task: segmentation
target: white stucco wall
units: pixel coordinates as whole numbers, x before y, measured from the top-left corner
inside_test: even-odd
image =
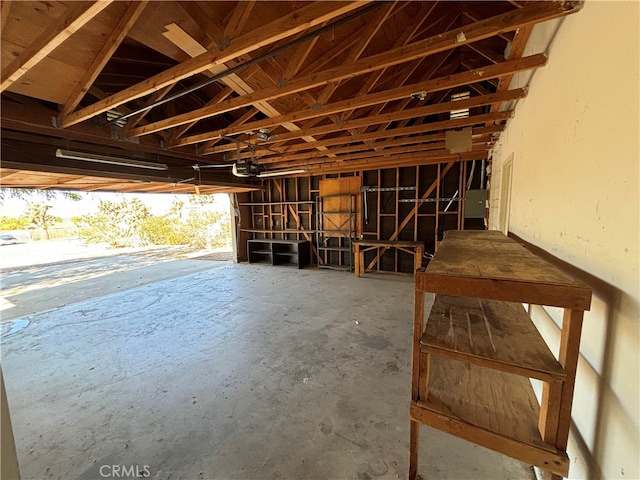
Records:
[[[640,407],[639,242],[640,80],[640,5],[638,1],[616,2],[587,0],[582,11],[565,19],[550,47],[548,65],[536,71],[531,81],[528,97],[518,103],[515,114],[495,149],[492,166],[490,228],[498,228],[502,163],[513,157],[509,227],[510,231],[585,272],[594,290],[592,308],[585,316],[574,402],[569,454],[571,462],[570,478],[639,479]],[[532,317],[548,342],[557,351],[561,313],[558,309],[533,307]]]

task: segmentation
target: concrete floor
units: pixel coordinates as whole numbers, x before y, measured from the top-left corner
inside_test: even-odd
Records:
[[[212,262],[217,268],[153,283],[12,320],[23,327],[2,338],[2,361],[23,479],[69,478],[88,479],[115,478],[113,466],[138,467],[138,473],[160,479],[406,479],[408,466],[408,407],[410,380],[410,342],[413,302],[412,276],[368,275],[356,280],[353,275],[335,271]],[[421,437],[420,474],[429,479],[533,479],[531,467],[423,426]]]

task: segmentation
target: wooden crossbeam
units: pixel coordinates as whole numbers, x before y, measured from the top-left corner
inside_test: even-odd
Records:
[[[365,28],[358,31],[358,40],[354,45],[351,50],[343,61],[343,63],[350,63],[360,58],[365,49],[390,15],[392,10],[396,7],[397,2],[389,2],[386,7],[375,13],[377,18],[370,19]],[[317,103],[322,104],[326,103],[339,86],[341,82],[333,82],[325,86],[317,97]]]
[[[422,76],[421,80],[428,80],[432,78],[441,66],[454,51],[450,49],[435,55],[433,55],[429,58],[431,65],[424,75]],[[428,10],[425,16],[411,28],[407,28],[404,33],[397,41],[394,47],[398,47],[406,44],[415,36],[420,27],[432,13],[438,2],[434,2]],[[425,58],[409,62],[408,66],[393,83],[396,88],[403,86]],[[387,69],[383,69],[373,74],[363,86],[358,95],[368,94],[376,86],[387,71]],[[444,21],[439,22],[439,25],[445,25],[444,31],[448,31],[459,16],[459,12],[452,11]],[[370,115],[376,115],[383,111],[388,103],[381,103],[372,109]],[[347,120],[354,114],[356,110],[352,110],[343,114],[343,119]],[[408,100],[406,100],[395,108],[400,111],[406,107]],[[380,126],[381,129],[386,127]]]
[[[138,113],[127,119],[126,124],[122,132],[124,137],[129,137],[129,132],[139,124],[150,110],[150,108]],[[145,103],[145,106],[150,106],[155,102],[165,97],[172,89],[174,85],[169,85],[163,89],[155,92],[150,96]]]
[[[207,50],[175,23],[167,26],[167,30],[164,34],[169,40],[193,58]],[[231,88],[240,95],[253,94],[255,90],[238,74],[229,74],[220,81]],[[282,115],[273,105],[266,101],[255,102],[254,106],[268,117],[274,117]],[[281,125],[289,131],[299,131],[302,129],[291,122],[286,122]],[[227,65],[217,65],[215,71],[210,69],[213,74],[219,73],[228,69]],[[220,102],[208,102],[205,106],[218,104]],[[302,137],[309,141],[316,141],[311,137]],[[192,127],[197,121],[187,123]],[[181,136],[176,134],[175,139]]]
[[[321,141],[322,146],[342,145],[349,143],[373,141],[391,136],[418,133],[415,129],[416,125],[412,127],[404,127],[404,123],[399,123],[396,128],[389,129],[390,122],[398,122],[402,120],[419,119],[438,113],[444,113],[456,108],[455,102],[446,102],[432,105],[440,105],[444,107],[442,110],[434,109],[430,106],[404,110],[387,114],[378,115],[373,117],[365,117],[345,123],[342,128],[338,126],[332,130],[337,131],[341,129],[346,129],[349,124],[351,128],[373,126],[380,123],[383,128],[367,133],[363,133],[350,136],[341,136]],[[475,116],[471,116],[464,119],[445,120],[440,122],[418,123],[418,124],[429,128],[420,130],[419,134],[437,129],[447,129],[473,125]],[[281,149],[282,154],[306,150],[309,146],[301,144],[295,144]],[[517,91],[511,91],[515,98],[522,98],[527,95],[525,90]],[[475,97],[480,103],[474,106],[488,105],[481,97]],[[485,97],[487,101],[495,94],[489,96]],[[498,121],[505,118],[492,120]]]
[[[176,127],[172,132],[169,138],[168,144],[175,143],[183,135],[193,126],[198,122],[190,122],[190,123]],[[224,100],[233,93],[233,89],[230,87],[225,87],[224,89],[211,99],[207,103],[207,105],[218,103]],[[255,113],[258,110],[252,109]]]
[[[317,134],[324,134],[366,126],[394,122],[406,119],[414,119],[458,109],[472,108],[490,104],[496,101],[505,101],[523,98],[527,93],[527,89],[516,89],[500,93],[474,97],[465,100],[446,102],[385,114],[353,120],[338,126],[334,125],[319,128]],[[282,154],[288,154],[318,147],[318,146],[327,147],[335,145],[342,145],[348,143],[372,141],[391,136],[390,134],[397,135],[403,135],[401,128],[397,128],[352,136],[346,135],[319,141],[315,143],[302,143],[273,149]],[[201,149],[203,153],[217,153],[235,150],[235,146],[223,145],[209,149]],[[454,128],[468,126],[459,123],[444,124],[440,128]],[[501,119],[494,118],[488,121],[496,121]],[[476,118],[472,116],[468,120]],[[318,155],[314,151],[312,155]],[[455,122],[461,119],[450,121]]]
[[[0,88],[0,92],[5,90],[37,64],[67,39],[106,8],[114,0],[101,0],[90,2],[78,2],[65,14],[52,24],[37,38],[28,46],[7,67],[2,70]]]
[[[396,230],[388,240],[396,240],[404,227],[416,216],[418,211],[422,204],[418,202],[416,204],[400,224]],[[455,162],[450,162],[441,170],[440,174],[429,187],[421,197],[422,200],[427,199],[433,192],[444,177],[453,166]],[[370,263],[367,268],[372,269],[388,248],[384,247],[380,251]]]
[[[9,16],[12,4],[12,0],[7,0],[0,2],[1,21],[0,25],[0,29],[4,31],[5,26]]]
[[[521,58],[529,38],[533,29],[533,25],[528,25],[518,29],[511,44],[510,50],[508,55],[508,59]],[[510,85],[514,75],[508,75],[500,79],[496,91],[503,91],[508,89]],[[499,109],[502,103],[503,102],[497,102],[491,105],[490,111],[495,111]]]
[[[361,170],[370,170],[401,167],[414,167],[417,165],[432,165],[442,163],[461,161],[480,160],[488,158],[488,149],[483,149],[457,154],[450,154],[448,150],[438,151],[432,154],[410,154],[387,158],[379,159],[369,159],[340,162],[334,162],[319,166],[312,166],[307,168],[309,175],[320,175],[331,174]]]
[[[292,80],[284,87],[269,88],[224,102],[220,105],[203,108],[165,119],[136,129],[134,135],[143,135],[156,132],[198,119],[199,120],[245,106],[263,100],[270,100],[367,73],[386,68],[490,37],[502,32],[515,30],[519,27],[566,15],[578,8],[573,2],[540,2],[527,7],[483,20],[464,27],[464,35],[460,37],[460,31],[454,30],[349,63],[325,70],[322,74],[315,74]],[[482,74],[481,78],[493,78]]]
[[[148,4],[148,0],[142,0],[144,1],[132,2],[112,32],[109,36],[89,67],[86,70],[82,78],[75,87],[57,118],[61,119],[76,108],[88,90],[135,23]]]
[[[340,162],[350,162],[355,160],[372,159],[386,159],[391,163],[400,156],[412,153],[416,156],[419,152],[427,155],[432,152],[437,151],[441,152],[445,151],[448,153],[444,139],[444,134],[441,134],[443,138],[441,141],[426,143],[417,143],[415,138],[407,138],[402,141],[396,142],[387,142],[390,146],[385,148],[367,149],[367,146],[357,146],[351,147],[340,153],[334,150],[330,151],[335,155],[323,157],[311,157],[293,160],[289,158],[281,159],[273,159],[269,162],[264,161],[264,159],[260,157],[260,164],[267,165],[271,168],[286,169],[298,168],[302,165],[307,168],[314,166],[320,166]],[[489,149],[493,143],[493,139],[490,134],[473,139],[472,150]],[[402,144],[411,144],[407,146]]]
[[[479,69],[453,74],[398,88],[332,103],[316,109],[310,109],[296,112],[278,117],[269,118],[247,124],[247,128],[252,129],[271,127],[286,121],[298,121],[368,106],[409,97],[414,92],[422,90],[430,92],[461,86],[476,82],[482,79],[499,77],[514,72],[537,68],[546,64],[547,57],[544,53],[514,60]],[[223,135],[233,135],[241,132],[228,128],[218,130],[190,136],[182,138],[175,146],[187,145],[213,139]],[[156,122],[156,126],[151,126],[150,131],[160,131],[157,127],[160,122]],[[147,126],[142,126],[135,130],[138,132],[145,130]]]
[[[62,126],[66,128],[93,117],[99,114],[135,99],[145,96],[169,85],[174,84],[183,79],[200,73],[214,65],[220,65],[314,26],[361,7],[365,5],[366,1],[324,2],[315,2],[256,29],[235,39],[233,44],[221,52],[216,48],[206,52],[145,80],[135,85],[71,114],[67,115],[62,122]]]
[[[252,11],[256,3],[255,0],[238,2],[232,13],[230,18],[226,24],[225,31],[224,29],[225,38],[232,39],[236,37],[243,29],[247,21],[250,17]]]
[[[363,142],[368,142],[390,137],[405,137],[409,135],[423,134],[430,132],[470,126],[488,121],[493,121],[506,120],[514,115],[512,111],[499,112],[458,119],[420,124],[409,127],[379,131],[360,135],[356,137],[345,136],[321,141],[322,146],[341,145],[348,143]],[[502,127],[498,126],[486,127],[474,130],[474,134],[492,133],[502,131]],[[279,158],[280,161],[285,161],[290,158],[283,152]],[[427,142],[432,140],[430,136],[421,140]],[[264,159],[269,160],[268,155]],[[497,131],[492,129],[497,127]],[[422,139],[416,139],[417,142]]]

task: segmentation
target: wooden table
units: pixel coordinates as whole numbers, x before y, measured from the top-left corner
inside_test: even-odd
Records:
[[[416,271],[413,338],[412,395],[410,410],[410,456],[409,479],[417,478],[419,425],[424,424],[537,466],[545,470],[545,478],[557,479],[568,475],[569,463],[566,450],[571,420],[571,410],[583,315],[590,306],[592,289],[566,275],[513,240],[496,231],[449,231],[427,268]],[[524,309],[522,303],[564,307],[559,354],[554,356]],[[437,294],[425,327],[424,322],[424,298],[426,292]],[[543,380],[542,400],[539,406],[528,378]]]
[[[422,267],[422,258],[424,254],[424,243],[415,241],[372,240],[359,239],[352,241],[354,248],[355,266],[354,271],[356,278],[365,272],[364,253],[371,250],[395,248],[410,254],[414,255],[414,271]]]

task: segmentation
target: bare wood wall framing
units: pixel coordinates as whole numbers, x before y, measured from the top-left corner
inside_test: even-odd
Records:
[[[246,208],[242,231],[248,233],[251,238],[306,240],[311,241],[312,259],[317,260],[315,237],[317,227],[315,211],[320,193],[320,182],[327,179],[351,177],[361,177],[362,190],[356,211],[357,237],[370,240],[424,241],[427,256],[435,252],[446,230],[484,229],[483,219],[464,219],[464,203],[468,187],[478,188],[482,173],[479,167],[472,173],[471,162],[452,162],[439,164],[370,170],[355,173],[293,178],[275,178],[264,182],[264,189],[245,194],[240,204]],[[414,259],[411,254],[395,249],[383,249],[365,252],[365,269],[370,270],[406,273],[413,273]]]

